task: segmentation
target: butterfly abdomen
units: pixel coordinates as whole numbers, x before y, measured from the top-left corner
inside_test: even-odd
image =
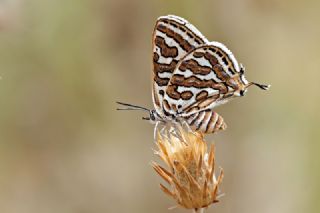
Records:
[[[226,129],[227,125],[225,123],[223,118],[217,113],[211,110],[204,110],[206,111],[201,111],[190,115],[185,117],[186,120],[193,130],[198,131],[202,133],[212,133],[217,132],[217,131]]]

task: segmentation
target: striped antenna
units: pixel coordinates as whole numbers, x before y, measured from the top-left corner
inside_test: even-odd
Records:
[[[152,120],[153,117],[154,119],[153,112],[155,110],[151,110],[144,107],[139,106],[126,103],[120,102],[115,102],[118,104],[122,106],[128,107],[126,108],[117,108],[117,110],[138,110],[147,111],[150,115],[150,117],[142,117],[143,120]]]
[[[251,82],[247,85],[249,86],[245,86],[248,87],[254,85],[260,88],[261,89],[266,90],[270,90],[268,89],[272,86],[270,85],[266,85],[253,82]]]
[[[150,110],[144,107],[139,106],[126,103],[120,102],[116,102],[117,104],[128,107],[126,108],[117,108],[117,110],[139,110],[146,111],[150,112]]]

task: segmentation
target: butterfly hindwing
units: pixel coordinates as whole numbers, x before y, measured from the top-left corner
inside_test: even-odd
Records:
[[[199,111],[212,108],[222,101],[226,100],[232,91],[232,87],[227,84],[228,79],[238,74],[239,70],[238,63],[230,51],[224,45],[217,42],[209,42],[211,43],[197,47],[180,60],[175,69],[168,84],[164,95],[163,104],[163,109],[166,113],[166,114],[186,116]]]
[[[177,65],[182,58],[189,52],[201,45],[208,43],[208,41],[196,28],[183,18],[171,15],[159,17],[154,29],[153,34],[153,100],[156,111],[163,116],[162,105],[164,93],[168,84]]]

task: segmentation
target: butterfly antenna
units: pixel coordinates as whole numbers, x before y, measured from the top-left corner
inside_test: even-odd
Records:
[[[115,102],[118,104],[124,106],[128,107],[126,108],[117,108],[117,110],[142,110],[150,112],[150,110],[144,107],[139,106],[126,103],[120,102]]]
[[[267,90],[269,89],[271,85],[265,85],[253,82],[250,82],[247,87],[252,86],[250,85],[254,85],[260,88],[260,89]]]

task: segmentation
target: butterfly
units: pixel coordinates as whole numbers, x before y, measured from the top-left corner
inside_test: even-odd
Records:
[[[215,107],[225,103],[236,97],[244,96],[249,86],[254,85],[264,90],[268,90],[270,86],[247,81],[244,74],[246,69],[238,63],[231,51],[223,44],[215,41],[211,42],[206,39],[199,30],[186,20],[180,17],[172,15],[158,17],[152,36],[153,58],[153,80],[152,93],[154,109],[150,110],[146,108],[120,102],[116,103],[127,107],[118,110],[145,110],[149,112],[149,117],[143,118],[153,122],[160,121],[165,122],[167,121],[182,120],[186,121],[193,130],[203,133],[213,133],[227,128],[223,118],[212,109]]]

